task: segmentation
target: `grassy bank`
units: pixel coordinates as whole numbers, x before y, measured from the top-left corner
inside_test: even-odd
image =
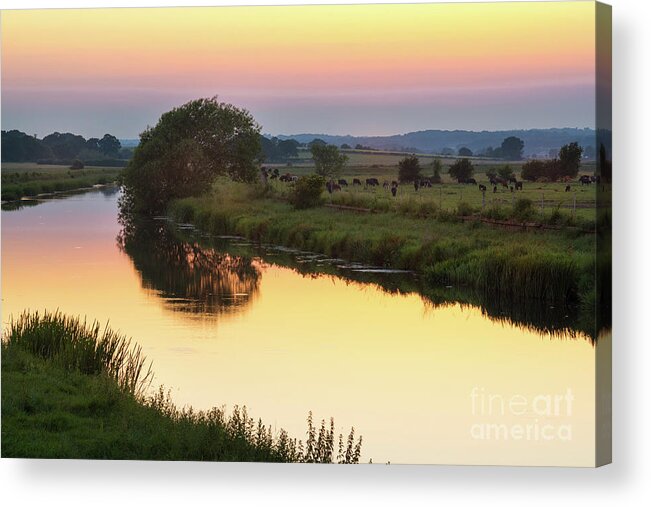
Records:
[[[547,301],[590,301],[594,286],[594,236],[574,231],[529,232],[498,229],[478,223],[462,223],[455,214],[438,209],[432,204],[367,213],[352,213],[324,207],[296,211],[274,192],[220,180],[210,195],[176,201],[170,207],[170,212],[177,221],[194,223],[202,230],[215,234],[237,234],[257,241],[279,244],[379,266],[418,271],[430,284],[466,286],[490,293],[517,298],[527,297]]]
[[[2,182],[1,197],[3,201],[11,201],[26,197],[31,197],[42,194],[87,188],[98,184],[102,185],[114,182],[119,176],[121,169],[112,167],[91,167],[79,170],[72,170],[66,166],[42,166],[35,164],[3,164],[1,178]]]
[[[307,437],[304,443],[291,438],[282,430],[274,434],[270,428],[248,416],[245,408],[235,408],[230,414],[216,407],[207,412],[176,408],[162,389],[155,395],[143,394],[149,378],[146,362],[137,347],[132,347],[126,338],[96,324],[88,326],[76,319],[57,314],[24,314],[6,330],[2,345],[2,457],[101,459],[249,461],[295,462],[358,462],[362,440],[355,441],[352,431],[346,442],[340,435],[338,443],[334,433],[334,424],[314,426],[309,415]]]

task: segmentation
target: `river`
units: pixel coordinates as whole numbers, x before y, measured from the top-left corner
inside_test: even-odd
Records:
[[[24,310],[56,310],[109,323],[141,345],[155,372],[154,388],[163,383],[179,406],[190,405],[197,409],[245,404],[251,415],[304,440],[308,410],[319,421],[334,416],[337,431],[347,435],[350,427],[363,436],[362,462],[480,464],[594,465],[595,344],[583,331],[559,324],[551,330],[467,302],[439,301],[423,296],[412,273],[376,273],[338,261],[268,246],[261,248],[236,238],[202,238],[191,230],[176,229],[159,219],[147,233],[124,240],[117,218],[117,192],[97,191],[42,201],[38,205],[2,212],[2,327]]]

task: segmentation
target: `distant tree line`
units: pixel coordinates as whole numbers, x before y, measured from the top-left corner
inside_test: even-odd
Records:
[[[568,178],[574,179],[578,175],[583,149],[578,143],[574,142],[562,147],[559,151],[558,157],[551,160],[531,160],[523,164],[521,174],[522,179],[533,181],[556,181]]]
[[[101,138],[92,138],[86,139],[80,135],[55,132],[46,136],[42,140],[18,130],[2,131],[1,133],[2,153],[1,162],[31,162],[69,165],[76,161],[93,165],[94,162],[103,165],[125,166],[127,161],[132,155],[133,150],[122,148],[118,139],[110,134],[106,134]]]
[[[260,140],[264,161],[269,163],[278,162],[286,162],[291,159],[298,157],[298,147],[301,145],[297,141],[292,139],[284,140],[280,140],[276,137],[268,138],[264,136],[260,136]]]

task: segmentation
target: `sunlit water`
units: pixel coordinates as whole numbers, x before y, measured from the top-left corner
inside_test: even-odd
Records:
[[[2,212],[2,326],[25,309],[53,309],[106,322],[135,339],[153,362],[156,383],[171,389],[176,404],[196,407],[246,405],[253,416],[304,439],[307,413],[312,409],[315,419],[334,417],[338,431],[347,434],[351,426],[364,438],[362,461],[404,463],[594,465],[595,348],[586,336],[556,336],[490,319],[480,309],[456,304],[433,306],[416,293],[389,293],[373,283],[362,283],[332,275],[304,274],[274,262],[273,255],[241,259],[238,254],[176,243],[175,247],[145,249],[147,242],[128,249],[118,246],[117,194],[94,192],[46,202],[37,206]]]

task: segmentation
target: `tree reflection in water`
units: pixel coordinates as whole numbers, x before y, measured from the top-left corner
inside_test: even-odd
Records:
[[[237,256],[200,246],[196,241],[185,241],[176,237],[165,223],[154,221],[150,221],[124,227],[117,239],[120,249],[129,256],[141,278],[143,287],[155,292],[171,310],[191,314],[215,315],[243,311],[257,295],[260,277],[260,268],[251,257]]]

